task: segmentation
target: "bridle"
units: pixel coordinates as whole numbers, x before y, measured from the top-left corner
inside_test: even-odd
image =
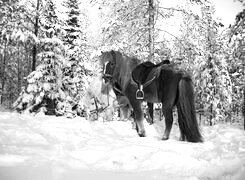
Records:
[[[103,73],[102,76],[102,77],[105,81],[106,82],[113,83],[115,81],[112,75]]]
[[[114,65],[113,62],[116,62],[116,53],[113,51],[111,51],[112,61],[107,61],[109,62],[105,63],[104,69],[102,74],[102,78],[106,81],[104,82],[109,82],[112,86],[114,91],[115,91],[122,96],[124,96],[123,92],[122,91],[122,90],[117,82],[113,76],[115,70],[115,63]],[[110,67],[112,68],[112,73],[110,74],[106,72],[107,68],[108,65],[113,66],[114,66],[114,67]],[[118,84],[119,88],[117,86]]]
[[[107,66],[112,62],[107,62],[105,65],[102,75],[102,79],[104,79],[105,83],[110,83],[112,86],[114,91],[115,91],[121,95],[122,96],[124,96],[122,90],[116,86],[117,81],[115,79],[112,74],[110,74],[106,72],[107,68]],[[115,71],[114,67],[112,71],[114,72]]]

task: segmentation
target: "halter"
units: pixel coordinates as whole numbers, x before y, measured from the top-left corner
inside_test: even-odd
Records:
[[[103,74],[102,77],[104,80],[108,80],[110,84],[111,82],[112,85],[114,90],[118,92],[119,94],[124,95],[122,91],[123,90],[121,90],[115,86],[116,81],[115,81],[113,76],[109,74]]]
[[[105,80],[109,80],[109,82],[114,82],[114,80],[113,76],[109,74],[104,74],[103,72],[102,78]]]
[[[102,77],[105,81],[108,80],[112,85],[114,90],[121,94],[123,94],[122,91],[115,86],[116,81],[113,76],[114,75],[109,74],[104,71],[106,71],[106,67],[110,61],[108,61],[105,65],[105,69],[104,69]],[[113,51],[111,51],[112,58],[113,62],[116,62],[116,53]],[[113,73],[115,70],[115,66],[113,70],[112,68]]]

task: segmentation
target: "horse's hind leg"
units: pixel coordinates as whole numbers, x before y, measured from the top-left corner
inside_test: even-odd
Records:
[[[182,121],[180,121],[180,118],[183,118],[181,112],[180,113],[180,108],[181,108],[179,104],[177,104],[178,119],[178,121],[179,127],[184,127],[184,125]],[[186,139],[185,135],[184,134],[183,128],[178,128],[180,129],[180,141],[185,141]]]
[[[154,111],[153,107],[154,109],[154,104],[152,103],[147,102],[148,110],[150,118],[149,116],[148,121],[148,122],[150,125],[153,124],[153,117],[154,119],[153,115]]]
[[[164,136],[163,134],[162,140],[165,140],[169,139],[170,132],[172,127],[173,121],[172,107],[163,106],[163,114],[165,118],[165,127]]]

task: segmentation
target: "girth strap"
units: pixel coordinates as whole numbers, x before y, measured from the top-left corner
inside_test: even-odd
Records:
[[[147,87],[149,85],[156,79],[156,75],[154,76],[153,77],[153,78],[143,84],[143,88]],[[158,74],[157,78],[159,76]]]
[[[141,100],[145,99],[144,98],[144,93],[143,88],[144,88],[150,85],[150,84],[160,75],[156,76],[157,75],[153,76],[153,78],[146,82],[142,85],[143,84],[138,84],[138,88],[136,92],[136,99]]]

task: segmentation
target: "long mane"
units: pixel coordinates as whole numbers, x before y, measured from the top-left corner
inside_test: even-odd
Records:
[[[115,63],[115,69],[113,75],[114,79],[116,79],[120,85],[123,91],[125,90],[128,85],[132,80],[131,73],[132,75],[132,70],[141,62],[136,58],[131,58],[125,55],[118,51],[112,51],[114,50],[107,52],[105,52],[103,57],[101,58],[103,59],[107,59],[111,62]]]

